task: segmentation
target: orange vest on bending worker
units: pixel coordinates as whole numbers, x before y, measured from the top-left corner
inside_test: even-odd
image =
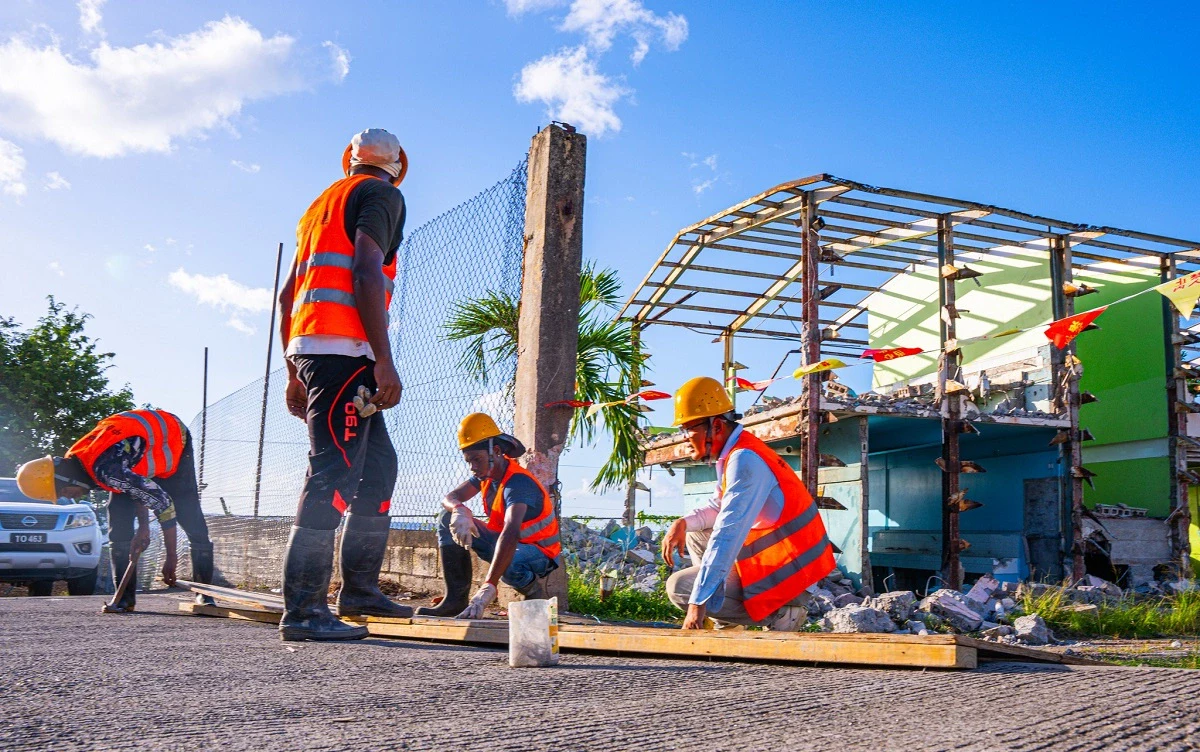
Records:
[[[531,474],[514,460],[510,459],[507,471],[499,483],[489,507],[488,492],[492,482],[490,478],[482,480],[481,492],[488,517],[485,526],[490,530],[498,533],[502,531],[504,526],[505,510],[503,500],[503,491],[508,481],[515,475],[524,475],[534,482],[542,495],[542,512],[536,519],[523,522],[520,529],[520,543],[536,545],[548,558],[556,559],[561,553],[559,527],[552,500],[540,482]]]
[[[165,478],[175,474],[186,446],[187,436],[186,427],[177,416],[163,410],[133,410],[116,414],[100,421],[95,428],[79,440],[66,452],[66,456],[78,459],[96,484],[107,491],[117,491],[95,478],[93,467],[99,455],[127,438],[140,437],[146,442],[143,456],[132,469],[135,474],[147,478]]]
[[[735,567],[742,584],[745,610],[754,620],[761,621],[794,599],[810,586],[832,571],[836,565],[832,547],[815,503],[802,483],[790,466],[761,440],[744,429],[731,451],[746,450],[758,455],[772,471],[781,489],[784,498],[783,507],[778,519],[771,527],[752,529],[738,555]],[[722,492],[728,485],[723,476],[720,485]]]
[[[293,304],[289,338],[304,335],[334,335],[366,340],[366,335],[355,301],[352,270],[355,244],[345,231],[345,208],[352,190],[364,180],[379,179],[359,173],[337,181],[324,191],[306,211],[297,228],[297,248],[296,255]],[[396,258],[384,266],[386,305],[390,307],[396,272]]]

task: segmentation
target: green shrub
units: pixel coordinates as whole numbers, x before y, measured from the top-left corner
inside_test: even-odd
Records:
[[[600,575],[594,571],[584,572],[576,566],[568,566],[568,595],[571,612],[609,620],[655,621],[677,623],[682,620],[683,614],[667,597],[664,588],[665,580],[661,580],[653,593],[644,593],[621,581],[608,599],[600,600]]]
[[[1190,592],[1163,598],[1128,597],[1099,604],[1095,611],[1075,611],[1062,590],[1050,590],[1039,596],[1027,595],[1021,599],[1020,607],[1028,614],[1039,614],[1054,631],[1062,636],[1084,637],[1137,638],[1192,636],[1200,634],[1200,593]]]

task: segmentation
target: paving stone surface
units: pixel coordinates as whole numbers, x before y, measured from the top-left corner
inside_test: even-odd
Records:
[[[379,639],[347,644],[281,643],[273,626],[181,615],[176,609],[182,595],[140,595],[138,615],[99,615],[102,598],[0,598],[0,750],[214,749],[227,750],[673,750],[1164,750],[1200,749],[1200,671],[1120,667],[1069,667],[994,662],[972,672],[854,669],[567,654],[558,668],[509,669],[505,651]]]

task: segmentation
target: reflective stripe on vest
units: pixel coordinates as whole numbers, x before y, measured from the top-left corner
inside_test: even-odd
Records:
[[[288,281],[293,290],[292,322],[288,337],[307,335],[333,335],[366,340],[366,334],[358,312],[353,283],[354,243],[345,230],[345,208],[351,193],[362,181],[376,179],[367,175],[353,175],[333,183],[310,206],[297,226],[297,245],[294,278]],[[385,306],[389,307],[394,289],[397,263],[395,256],[391,263],[382,268],[385,292]]]
[[[127,439],[137,437],[144,441],[143,455],[132,468],[133,472],[145,478],[164,478],[172,476],[177,470],[187,443],[187,428],[178,417],[166,411],[154,410],[134,410],[115,414],[99,422],[95,428],[79,440],[67,451],[66,456],[77,458],[98,486],[111,491],[116,491],[95,478],[93,467],[99,456],[109,449]]]
[[[742,586],[746,611],[755,621],[761,621],[798,596],[809,586],[818,581],[836,566],[832,549],[816,505],[791,467],[763,442],[744,429],[731,452],[742,450],[753,452],[762,459],[775,477],[784,498],[783,508],[775,524],[768,528],[752,529],[739,553],[735,566]],[[727,488],[728,484],[722,477],[721,488]],[[731,463],[726,459],[726,471]]]
[[[488,502],[488,491],[491,486],[490,478],[481,482],[481,492],[488,517],[485,527],[495,532],[502,532],[504,525],[505,511],[503,501],[503,493],[505,485],[515,475],[524,475],[534,482],[542,496],[542,510],[538,517],[532,520],[522,522],[520,530],[520,542],[536,546],[549,558],[556,559],[561,553],[561,549],[558,520],[554,510],[553,502],[543,486],[533,475],[515,461],[510,459],[507,471],[497,487],[490,506]]]

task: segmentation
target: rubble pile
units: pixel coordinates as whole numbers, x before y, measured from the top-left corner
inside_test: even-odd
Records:
[[[630,538],[628,546],[611,538],[624,529],[614,521],[610,521],[601,531],[569,518],[563,518],[560,522],[560,535],[564,551],[564,558],[567,563],[576,565],[586,574],[613,577],[620,583],[627,584],[640,591],[648,593],[653,592],[660,584],[658,545],[654,531],[647,526],[636,529]]]

